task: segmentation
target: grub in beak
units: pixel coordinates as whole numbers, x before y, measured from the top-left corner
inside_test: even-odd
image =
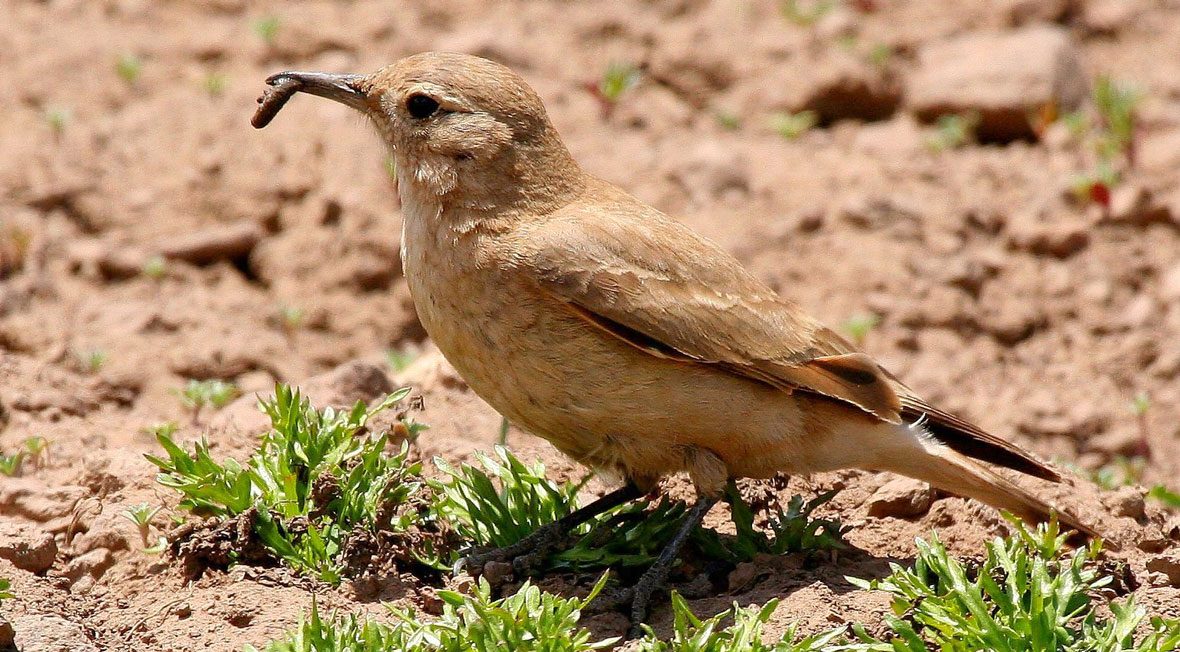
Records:
[[[258,99],[258,106],[250,123],[256,128],[262,128],[268,125],[295,92],[304,92],[336,101],[361,111],[367,110],[367,96],[358,84],[362,79],[362,75],[288,71],[269,76],[266,81],[268,87]]]

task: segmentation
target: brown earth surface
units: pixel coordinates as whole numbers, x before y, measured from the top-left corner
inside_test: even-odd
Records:
[[[384,152],[369,127],[344,107],[305,98],[294,101],[266,132],[250,129],[249,118],[266,75],[287,68],[365,72],[422,49],[460,50],[494,58],[518,69],[537,89],[582,165],[690,224],[740,257],[757,275],[833,326],[864,313],[881,317],[863,346],[928,399],[1050,459],[1091,471],[1151,444],[1142,484],[1180,486],[1180,4],[1172,0],[844,1],[812,25],[793,24],[769,1],[514,2],[11,0],[0,8],[0,401],[0,452],[12,453],[34,435],[51,441],[48,457],[0,480],[0,569],[19,597],[2,606],[24,650],[235,650],[264,643],[295,624],[315,594],[323,607],[381,612],[378,599],[429,607],[432,590],[410,576],[383,576],[375,589],[348,582],[334,590],[274,569],[239,567],[187,581],[168,559],[145,554],[124,508],[142,502],[167,506],[154,523],[165,528],[178,496],[155,484],[146,425],[176,419],[185,441],[206,435],[217,455],[244,456],[257,439],[252,395],[280,382],[307,382],[316,401],[349,401],[408,383],[425,397],[421,453],[459,461],[494,443],[500,421],[430,349],[414,313],[398,261],[400,215]],[[770,634],[798,621],[807,632],[854,620],[874,623],[888,600],[850,585],[844,576],[875,577],[914,554],[913,538],[937,532],[956,555],[975,556],[1006,524],[988,508],[880,474],[843,472],[793,479],[783,495],[843,487],[825,512],[851,525],[850,550],[823,564],[776,557],[753,562],[691,601],[699,615],[782,597]],[[1102,493],[1080,477],[1059,488],[1039,488],[1080,511],[1121,544],[1142,604],[1158,614],[1180,615],[1179,519],[1133,487]],[[1071,198],[1073,178],[1094,167],[1093,155],[1062,127],[1038,122],[1047,105],[1069,109],[1103,73],[1143,89],[1134,157],[1106,212]],[[190,378],[234,380],[249,397],[194,424],[172,392]],[[939,132],[927,121],[946,111],[977,111],[985,144],[938,150],[926,143]],[[607,116],[587,88],[612,61],[640,64],[642,79]],[[524,458],[542,458],[556,478],[580,472],[541,441],[513,430],[508,443]],[[788,141],[768,126],[775,111],[817,110],[820,126]],[[386,365],[385,350],[424,351],[416,363],[396,374]],[[626,618],[610,613],[587,620],[603,636],[622,633]],[[1128,405],[1142,391],[1151,406],[1140,420]],[[279,19],[270,43],[256,29],[267,16]],[[658,631],[668,631],[665,604],[653,616]],[[283,326],[292,309],[303,312],[296,329]],[[141,272],[164,259],[159,279]],[[542,581],[566,589],[569,577]],[[726,527],[720,507],[709,522]]]

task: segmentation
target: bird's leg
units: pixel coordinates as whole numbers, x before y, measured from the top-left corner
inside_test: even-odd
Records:
[[[686,514],[680,527],[653,564],[641,577],[633,588],[631,604],[631,627],[630,638],[638,638],[643,634],[639,626],[647,617],[651,599],[655,591],[663,587],[669,575],[673,565],[693,531],[700,525],[704,517],[718,500],[716,496],[699,498]]]
[[[472,574],[480,574],[489,562],[511,562],[515,573],[520,576],[529,576],[570,530],[608,510],[641,497],[644,493],[633,483],[629,482],[622,487],[611,492],[551,523],[544,525],[514,544],[484,552],[469,555],[461,561]]]

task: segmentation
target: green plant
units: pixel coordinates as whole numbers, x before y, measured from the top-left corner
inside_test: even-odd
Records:
[[[1046,650],[1173,650],[1180,646],[1180,621],[1151,620],[1152,632],[1135,644],[1131,638],[1146,614],[1131,601],[1109,604],[1113,618],[1101,619],[1093,595],[1112,580],[1096,571],[1093,562],[1100,550],[1100,543],[1068,553],[1056,521],[1030,529],[1011,516],[1016,534],[988,543],[984,560],[976,567],[952,558],[936,537],[931,543],[918,540],[918,557],[913,568],[904,569],[893,563],[891,576],[871,581],[848,579],[864,589],[882,590],[893,596],[892,613],[884,618],[889,631],[884,640],[868,633],[863,624],[852,627],[860,643],[846,649],[888,652],[924,652],[928,650],[1020,652]]]
[[[141,272],[144,276],[154,281],[160,281],[167,273],[167,264],[165,258],[159,255],[155,255],[147,259],[143,265]]]
[[[15,477],[20,475],[22,464],[25,457],[25,451],[19,451],[10,455],[0,454],[0,475],[11,477]]]
[[[869,63],[879,68],[887,68],[893,60],[896,54],[895,48],[891,45],[886,43],[877,43],[872,46],[866,56]]]
[[[135,85],[142,74],[143,62],[138,56],[129,53],[121,54],[116,63],[116,71],[118,75],[123,81],[129,85]]]
[[[975,133],[980,121],[980,114],[973,112],[962,114],[947,114],[939,117],[935,126],[935,133],[927,139],[926,143],[928,148],[936,152],[959,148],[973,142],[976,137]]]
[[[575,510],[577,493],[589,478],[558,484],[546,478],[541,463],[528,467],[502,446],[495,447],[494,457],[476,453],[478,465],[462,464],[457,469],[439,458],[434,461],[445,477],[428,481],[436,493],[433,512],[462,538],[480,547],[502,547],[511,545],[541,527]],[[572,542],[564,549],[553,553],[545,562],[547,569],[585,572],[605,568],[635,568],[650,565],[677,530],[687,510],[683,503],[664,499],[650,506],[635,502],[609,511],[572,531]],[[832,498],[833,492],[804,503],[799,495],[792,498],[786,512],[773,512],[769,518],[769,534],[755,529],[753,512],[731,485],[727,493],[737,531],[736,537],[723,538],[712,530],[698,529],[692,535],[693,546],[708,558],[735,563],[752,559],[756,553],[779,554],[844,547],[841,538],[844,530],[837,521],[812,518],[812,511]]]
[[[305,324],[306,314],[302,308],[290,306],[282,306],[279,310],[279,321],[284,332],[290,337]]]
[[[1139,456],[1117,456],[1113,461],[1090,473],[1090,479],[1103,489],[1110,490],[1140,482],[1146,466],[1146,460]]]
[[[880,317],[873,313],[860,313],[850,317],[842,324],[842,328],[849,336],[858,347],[862,346],[870,333],[880,324]]]
[[[592,632],[578,626],[582,610],[603,588],[606,578],[605,574],[585,599],[563,598],[543,591],[527,582],[511,596],[493,600],[488,582],[481,580],[472,596],[452,591],[439,591],[444,611],[436,621],[424,621],[414,610],[389,609],[394,621],[390,624],[359,619],[355,616],[335,616],[323,620],[314,602],[310,614],[286,640],[270,643],[265,652],[384,652],[388,650],[454,652],[496,652],[505,651],[586,652],[613,646],[617,639],[606,639],[591,643]]]
[[[612,62],[604,71],[598,87],[601,97],[611,104],[616,104],[622,97],[626,93],[637,85],[641,76],[640,70],[632,64],[627,62]]]
[[[609,117],[623,96],[638,84],[642,76],[641,70],[636,66],[628,62],[612,62],[607,67],[597,82],[588,82],[585,86],[586,90],[598,100],[603,118]]]
[[[504,447],[496,446],[493,456],[477,454],[478,466],[464,464],[456,468],[439,459],[434,462],[444,474],[443,478],[429,481],[436,494],[433,512],[452,527],[460,537],[481,547],[503,547],[516,542],[537,529],[571,512],[577,506],[576,495],[589,476],[578,483],[555,483],[545,477],[543,464],[525,465]],[[575,529],[573,544],[546,559],[548,569],[586,571],[595,569],[644,566],[652,562],[672,536],[686,510],[680,502],[662,501],[650,510],[640,504],[632,504],[612,510]]]
[[[211,406],[217,409],[223,407],[238,396],[239,391],[236,385],[230,382],[215,379],[203,380],[196,380],[190,379],[183,389],[173,391],[184,407],[192,412],[192,423],[198,423],[200,411],[206,406]]]
[[[43,466],[48,453],[50,442],[45,437],[37,436],[25,438],[24,444],[25,452],[35,469]]]
[[[1145,496],[1150,499],[1158,501],[1166,507],[1170,509],[1180,509],[1180,493],[1170,490],[1166,485],[1158,484],[1151,487]]]
[[[466,463],[455,468],[440,458],[435,458],[434,463],[444,475],[443,479],[429,481],[437,496],[433,511],[450,522],[461,537],[480,546],[502,547],[515,543],[538,528],[572,512],[577,507],[576,496],[581,485],[570,483],[557,484],[545,477],[543,464],[539,462],[530,467],[523,463],[504,447],[496,446],[492,456],[476,452],[476,458],[481,468]]]
[[[168,421],[166,422],[159,422],[145,426],[140,431],[155,438],[163,436],[169,438],[179,430],[179,425],[174,421]]]
[[[0,578],[0,605],[2,605],[3,600],[9,599],[13,599],[15,596],[11,589],[11,581],[5,578]]]
[[[741,119],[737,114],[729,111],[719,109],[714,112],[714,116],[719,126],[729,131],[735,131],[741,128]]]
[[[160,471],[156,481],[182,493],[180,508],[224,518],[256,510],[253,526],[258,537],[273,554],[295,568],[335,584],[342,577],[341,554],[348,538],[356,531],[406,533],[423,518],[416,505],[425,504],[420,464],[409,462],[407,443],[396,454],[387,454],[388,433],[369,433],[365,430],[371,418],[407,397],[409,388],[395,392],[371,408],[359,401],[350,411],[316,410],[298,390],[277,384],[274,399],[260,401],[260,409],[270,418],[271,428],[262,438],[259,447],[244,466],[231,459],[216,462],[202,439],[190,454],[163,433],[157,437],[168,458],[146,456]],[[418,551],[427,564],[432,551],[425,546]]]
[[[770,125],[773,130],[785,139],[794,140],[817,125],[819,117],[815,111],[804,110],[796,113],[784,112],[775,112],[770,119]]]
[[[211,71],[202,78],[202,86],[207,94],[213,97],[219,97],[223,95],[228,85],[228,77],[223,73]]]
[[[388,349],[386,353],[387,364],[393,372],[398,373],[406,370],[418,357],[418,352],[406,350]]]
[[[281,25],[281,19],[275,15],[268,15],[257,19],[252,24],[252,28],[255,34],[265,43],[269,46],[273,46],[279,32]]]
[[[836,0],[780,0],[780,12],[787,20],[796,25],[804,27],[812,26],[836,7]]]
[[[48,108],[44,111],[44,118],[47,124],[56,137],[60,137],[64,132],[71,118],[71,113],[69,109],[58,107]]]
[[[725,558],[734,562],[749,561],[759,553],[777,555],[803,552],[842,549],[847,547],[842,539],[847,529],[836,519],[813,518],[813,511],[831,500],[836,494],[837,490],[831,490],[805,502],[802,496],[796,494],[789,500],[786,510],[773,510],[768,517],[768,533],[754,528],[754,512],[741,497],[735,485],[731,483],[726,490],[726,499],[730,506],[736,534],[732,540],[716,538],[716,544],[721,548],[714,550],[706,545],[706,553],[715,558]]]
[[[160,511],[160,507],[156,506],[154,507],[145,503],[142,503],[128,507],[122,514],[128,520],[135,524],[140,534],[143,548],[149,548],[149,541],[151,522],[155,515]]]
[[[1136,113],[1144,97],[1142,92],[1130,85],[1104,75],[1098,77],[1093,87],[1093,100],[1099,116],[1102,132],[1095,143],[1099,156],[1107,160],[1121,155],[1126,157],[1128,164],[1133,165],[1135,157]]]
[[[90,374],[98,373],[109,359],[109,355],[105,350],[99,349],[91,349],[87,350],[76,350],[74,353],[79,370]]]
[[[704,621],[695,616],[686,601],[677,592],[672,592],[671,597],[674,624],[672,638],[666,641],[659,639],[651,628],[644,624],[645,635],[633,652],[820,652],[831,649],[838,642],[842,642],[843,628],[837,629],[800,639],[794,626],[789,627],[778,643],[763,642],[762,629],[778,605],[778,599],[772,599],[760,608],[755,606],[741,608],[735,603],[731,609]],[[734,622],[725,628],[720,624],[731,617]]]

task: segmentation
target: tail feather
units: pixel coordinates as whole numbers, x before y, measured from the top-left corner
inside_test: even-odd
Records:
[[[932,445],[927,447],[926,454],[913,456],[897,461],[890,470],[922,480],[940,489],[962,496],[976,499],[1001,510],[1007,510],[1027,521],[1035,523],[1046,522],[1055,515],[1060,523],[1089,537],[1099,537],[1099,533],[1069,511],[1055,507],[997,473],[979,464],[954,450],[942,446]]]
[[[933,407],[911,394],[903,393],[901,397],[901,417],[909,423],[922,421],[928,433],[941,443],[969,457],[1015,470],[1053,482],[1059,482],[1061,478],[1058,472],[1020,448],[1000,438],[986,432],[971,423]]]

